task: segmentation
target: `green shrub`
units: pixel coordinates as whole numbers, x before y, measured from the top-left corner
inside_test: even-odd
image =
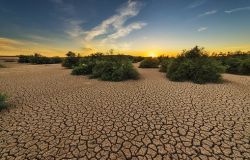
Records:
[[[225,60],[225,63],[227,67],[227,70],[225,70],[229,73],[235,74],[239,73],[240,66],[241,62],[241,59],[237,58],[229,58]]]
[[[62,58],[58,57],[46,57],[36,53],[33,55],[20,55],[18,61],[20,63],[25,63],[40,64],[55,64],[60,63],[62,62]]]
[[[195,83],[201,84],[209,82],[219,82],[221,79],[221,73],[225,71],[225,67],[221,65],[221,63],[213,59],[209,58],[207,54],[201,49],[197,47],[195,47],[189,51],[185,51],[179,56],[175,59],[173,61],[169,66],[167,72],[167,76],[170,80],[177,81],[191,81]]]
[[[221,80],[221,73],[225,72],[225,68],[220,62],[207,58],[203,58],[205,59],[198,60],[198,61],[194,63],[194,71],[191,75],[191,80],[196,83],[202,84],[208,82],[220,82]]]
[[[250,75],[250,58],[248,59],[242,60],[239,67],[239,73],[245,75]]]
[[[140,62],[144,60],[144,57],[138,56],[133,56],[132,59],[132,63],[136,63]]]
[[[92,78],[96,78],[107,81],[121,81],[131,79],[138,79],[139,77],[139,75],[137,71],[133,66],[131,62],[132,61],[121,61],[101,60],[97,60],[95,63],[91,62],[92,63],[82,64],[78,66],[73,69],[72,74],[77,75],[83,75],[92,74],[91,77]]]
[[[142,68],[158,68],[159,64],[159,60],[157,58],[153,58],[149,57],[151,58],[146,58],[140,63],[139,67]]]
[[[0,64],[0,68],[6,68],[6,66],[2,64]]]
[[[0,112],[3,108],[4,110],[7,106],[6,99],[7,101],[7,96],[4,94],[0,93]]]
[[[167,59],[162,59],[160,65],[160,72],[167,72],[169,66],[172,62],[174,60],[169,58]]]
[[[68,68],[72,68],[78,64],[80,60],[80,56],[78,55],[77,57],[76,54],[70,51],[71,52],[69,52],[65,55],[67,56],[63,61],[62,66]]]
[[[121,81],[131,79],[138,79],[139,75],[137,71],[133,66],[132,63],[133,59],[131,57],[133,56],[119,55],[105,55],[101,53],[97,53],[86,57],[81,58],[79,61],[78,65],[73,68],[72,73],[74,75],[90,75],[90,78],[97,78],[102,80],[111,81]]]
[[[167,71],[167,76],[170,80],[175,81],[186,81],[190,79],[192,70],[194,68],[193,65],[192,61],[188,59],[178,59],[178,58],[172,62],[169,67]]]
[[[107,61],[101,60],[103,61],[97,61],[95,66],[93,67],[92,74],[93,72],[92,78],[98,78],[102,77],[103,74],[103,77],[108,77],[106,76],[110,73],[105,73],[103,72],[107,72],[112,69],[112,64],[110,64],[114,62],[110,61]]]
[[[139,75],[138,71],[134,68],[131,62],[126,62],[122,64],[119,69],[115,72],[114,71],[113,77],[115,77],[119,80],[135,79],[133,80],[139,79]],[[117,74],[119,75],[121,76],[117,76]]]
[[[92,73],[92,66],[88,64],[81,64],[79,65],[74,67],[72,71],[72,75],[87,75]]]
[[[138,79],[139,75],[137,71],[134,68],[131,62],[129,61],[120,61],[116,62],[110,61],[100,61],[98,62],[97,62],[95,67],[93,69],[93,77],[103,79],[101,80],[116,81],[121,81],[131,79]]]
[[[16,60],[14,59],[5,59],[4,62],[16,62]]]
[[[30,63],[30,59],[31,55],[30,56],[24,55],[20,55],[18,61],[20,63]]]
[[[51,57],[50,59],[50,63],[53,64],[57,64],[62,63],[63,59],[61,57],[55,56],[56,57]]]
[[[227,67],[226,72],[232,74],[238,74],[249,75],[249,70],[247,66],[250,58],[250,52],[246,52],[236,51],[237,52],[221,53],[213,56],[213,59],[215,59],[219,61],[225,66]]]

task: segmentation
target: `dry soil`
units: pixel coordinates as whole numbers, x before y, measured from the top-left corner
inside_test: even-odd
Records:
[[[0,69],[0,91],[9,94],[9,104],[15,105],[0,113],[0,159],[132,159],[250,159],[250,77],[225,74],[223,76],[226,82],[222,84],[213,84],[199,85],[188,82],[178,83],[167,80],[163,74],[154,69],[138,69],[141,75],[141,79],[122,82],[108,82],[90,79],[83,76],[70,76],[70,70],[63,68],[59,65],[24,65],[11,63],[8,68]]]

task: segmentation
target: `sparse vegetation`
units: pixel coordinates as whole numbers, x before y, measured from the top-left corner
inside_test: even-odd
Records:
[[[4,60],[4,62],[17,62],[17,60],[13,59],[8,59]]]
[[[58,57],[49,57],[43,56],[39,54],[35,53],[34,55],[20,55],[19,58],[18,62],[20,63],[24,63],[39,64],[55,64],[60,63],[62,62],[62,58]]]
[[[4,94],[0,93],[0,112],[3,108],[4,110],[7,106],[6,99],[7,101],[7,96]]]
[[[89,77],[93,78],[97,78],[102,80],[111,81],[121,81],[131,79],[138,79],[139,75],[136,69],[132,66],[132,61],[129,57],[120,55],[114,56],[116,55],[105,55],[98,53],[82,58],[80,61],[78,65],[73,68],[72,73],[74,75],[92,75]]]
[[[149,58],[145,58],[140,64],[139,67],[142,68],[158,68],[159,66],[160,61],[156,58],[148,57]]]
[[[137,71],[133,68],[132,63],[129,61],[109,61],[106,60],[102,61],[98,61],[93,69],[93,75],[92,77],[96,78],[100,78],[101,80],[116,81],[121,81],[131,79],[138,79],[139,75]]]
[[[92,73],[92,68],[93,68],[90,64],[86,64],[83,63],[79,64],[80,65],[74,67],[72,71],[72,75],[88,75]]]
[[[233,74],[250,75],[250,56],[250,52],[242,52],[238,51],[236,52],[224,54],[222,53],[218,55],[215,55],[212,57],[218,60],[227,68],[226,71],[228,73]]]
[[[76,54],[70,51],[65,55],[67,56],[63,61],[62,66],[68,68],[73,68],[73,67],[78,65],[79,62],[81,57],[79,56],[81,55],[76,55]]]
[[[221,73],[224,72],[225,68],[221,63],[213,59],[209,58],[207,54],[204,51],[204,50],[196,46],[192,49],[188,51],[184,51],[183,53],[173,60],[173,62],[168,66],[167,75],[168,78],[173,81],[191,81],[195,83],[202,84],[209,82],[219,82],[221,79]]]
[[[168,66],[172,63],[173,59],[174,58],[167,58],[160,60],[161,61],[160,64],[160,72],[165,72],[166,73],[168,69]]]
[[[245,75],[250,75],[250,58],[248,59],[242,60],[239,68],[239,73]]]
[[[6,68],[6,66],[2,64],[0,64],[0,68]]]
[[[136,63],[140,62],[144,60],[144,57],[140,56],[134,56],[133,59],[132,63]]]

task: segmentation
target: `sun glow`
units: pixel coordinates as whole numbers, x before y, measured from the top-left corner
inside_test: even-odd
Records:
[[[150,55],[148,56],[154,58],[158,56],[157,55],[155,52],[151,52],[147,55]]]

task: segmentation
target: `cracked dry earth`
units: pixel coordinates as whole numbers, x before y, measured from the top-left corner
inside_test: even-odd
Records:
[[[137,81],[115,82],[107,82],[89,79],[83,76],[70,76],[70,70],[64,69],[59,65],[16,65],[0,70],[0,91],[10,95],[9,102],[16,106],[0,112],[0,159],[168,159],[250,159],[250,77],[225,74],[223,78],[227,81],[222,84],[215,84],[199,85],[187,82],[180,83],[168,81],[163,74],[154,69],[138,69],[143,77]]]

